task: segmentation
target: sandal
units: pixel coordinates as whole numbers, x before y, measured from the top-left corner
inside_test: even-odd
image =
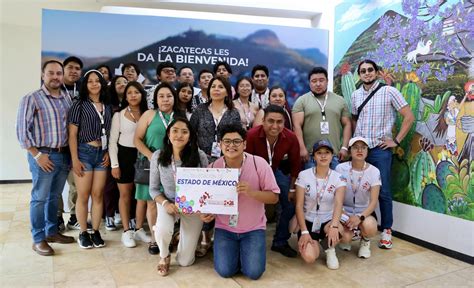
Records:
[[[170,255],[168,255],[165,259],[161,258],[160,262],[163,260],[166,262],[164,263],[159,263],[157,267],[158,273],[161,276],[166,276],[169,274],[170,264]]]
[[[208,251],[212,246],[212,242],[208,242],[202,241],[198,247],[197,248],[195,253],[196,257],[201,258],[205,256],[208,252]]]

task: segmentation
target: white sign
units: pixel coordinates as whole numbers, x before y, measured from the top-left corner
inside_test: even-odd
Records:
[[[238,195],[236,191],[236,186],[238,182],[238,169],[216,168],[186,168],[178,167],[176,177],[176,193],[175,204],[179,209],[180,213],[186,214],[203,213],[233,215],[238,213]]]

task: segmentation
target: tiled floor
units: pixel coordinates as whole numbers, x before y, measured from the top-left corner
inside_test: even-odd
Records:
[[[134,248],[124,248],[120,242],[121,231],[109,232],[101,231],[108,246],[101,249],[81,250],[77,244],[62,245],[52,244],[57,254],[52,257],[41,257],[31,250],[31,236],[29,230],[29,183],[21,185],[0,185],[0,287],[182,287],[316,287],[374,287],[405,286],[428,287],[438,286],[451,287],[474,287],[474,266],[431,251],[399,239],[394,239],[394,249],[387,251],[377,248],[372,242],[372,257],[366,260],[358,259],[356,243],[352,252],[336,251],[341,265],[339,270],[333,271],[326,268],[324,256],[312,265],[305,265],[301,259],[288,259],[268,249],[266,272],[260,280],[252,281],[242,276],[237,276],[230,279],[220,278],[213,269],[212,258],[198,259],[193,266],[185,268],[175,266],[173,258],[170,276],[160,277],[156,272],[158,256],[149,255],[145,244]],[[275,225],[268,225],[267,242],[270,244]],[[77,232],[69,231],[65,234],[77,237]],[[291,243],[293,246],[296,242],[293,237]]]

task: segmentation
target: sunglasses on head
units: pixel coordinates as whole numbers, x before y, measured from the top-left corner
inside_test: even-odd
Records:
[[[370,68],[364,69],[360,69],[360,74],[362,74],[374,72],[375,69],[371,67]]]

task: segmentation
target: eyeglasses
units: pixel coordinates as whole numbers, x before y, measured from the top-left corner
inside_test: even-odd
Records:
[[[350,148],[356,150],[361,151],[365,151],[369,148],[366,146],[353,146]]]
[[[375,69],[371,67],[366,69],[362,69],[360,70],[360,74],[370,73],[374,72]]]
[[[175,70],[171,68],[169,69],[162,69],[161,71],[166,74],[175,74]]]
[[[222,139],[222,143],[226,146],[231,146],[229,145],[233,144],[233,146],[238,147],[245,141],[241,139]]]

